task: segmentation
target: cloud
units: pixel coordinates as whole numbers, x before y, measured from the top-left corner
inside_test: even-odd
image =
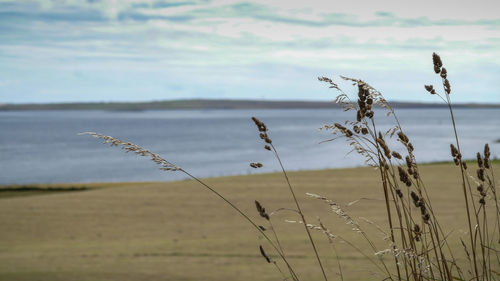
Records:
[[[173,2],[161,1],[157,1],[152,4],[152,8],[156,9],[159,8],[165,8],[178,7],[185,6],[194,5],[197,3],[193,2]]]
[[[382,80],[383,90],[395,91],[405,83],[420,89],[430,64],[429,54],[439,50],[451,72],[456,71],[455,81],[468,81],[468,85],[459,84],[473,94],[496,91],[500,85],[492,78],[500,75],[500,52],[499,19],[475,17],[461,19],[451,12],[439,17],[418,13],[403,16],[402,11],[382,8],[362,12],[334,7],[312,6],[308,9],[271,2],[238,2],[222,0],[206,1],[68,1],[22,1],[0,2],[0,39],[0,75],[4,81],[0,90],[1,99],[14,99],[13,93],[30,92],[42,101],[42,90],[58,94],[61,99],[65,92],[71,92],[74,100],[79,94],[87,98],[106,97],[119,99],[114,92],[123,93],[123,98],[136,99],[135,95],[143,86],[146,99],[159,98],[167,91],[174,96],[174,88],[181,89],[174,97],[182,99],[182,95],[193,97],[209,92],[248,98],[255,92],[265,92],[268,98],[302,98],[308,89],[316,89],[314,76],[330,73],[352,75],[360,78]],[[476,80],[464,79],[471,68],[475,73]],[[306,94],[305,97],[321,98],[322,94]]]

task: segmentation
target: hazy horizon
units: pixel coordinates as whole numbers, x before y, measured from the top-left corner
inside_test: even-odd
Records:
[[[0,102],[0,106],[5,105],[27,105],[31,104],[36,105],[65,104],[80,104],[88,103],[93,104],[122,103],[128,103],[132,104],[137,103],[156,103],[182,101],[195,101],[199,100],[206,101],[213,101],[258,102],[282,102],[315,103],[317,102],[322,103],[331,103],[336,106],[333,98],[320,100],[306,99],[261,99],[239,98],[202,98],[195,97],[191,98],[187,98],[156,100],[106,100],[84,101],[57,101],[53,102],[49,101],[37,102],[20,102],[4,103]],[[419,101],[405,100],[388,100],[389,103],[399,104],[397,103],[406,104],[419,104],[440,105],[447,106],[439,100],[432,101],[430,100]],[[481,105],[500,105],[500,102],[487,102],[466,101],[462,102],[455,102],[454,105],[476,104]]]
[[[437,2],[367,1],[342,2],[320,1],[236,1],[224,0],[192,1],[128,0],[48,1],[18,1],[2,0],[0,6],[0,103],[133,102],[159,100],[198,99],[244,99],[329,101],[337,94],[316,79],[320,75],[335,78],[342,75],[363,79],[382,92],[389,101],[439,103],[439,98],[428,95],[423,88],[423,84],[434,84],[439,89],[439,78],[433,73],[431,55],[434,51],[440,54],[449,74],[453,101],[459,103],[500,103],[500,2],[489,0],[471,2],[441,1]],[[350,90],[349,84],[344,83],[343,88]]]

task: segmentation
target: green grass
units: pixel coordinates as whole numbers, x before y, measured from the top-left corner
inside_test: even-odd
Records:
[[[261,243],[270,252],[263,239],[236,213],[212,194],[203,189],[194,181],[169,182],[86,184],[86,192],[55,192],[48,196],[27,196],[3,198],[0,202],[0,280],[65,280],[265,280],[281,280],[279,273],[260,256],[258,247]],[[321,202],[306,198],[305,192],[317,193],[343,204],[362,198],[371,200],[362,200],[346,209],[352,217],[365,217],[385,227],[386,219],[383,198],[377,172],[369,168],[290,172],[291,181],[311,223],[317,223],[317,216],[336,234],[344,235],[365,250],[363,240]],[[255,175],[213,178],[205,180],[262,224],[267,223],[258,217],[253,201],[257,199],[270,211],[280,207],[294,208],[281,174],[261,174]],[[465,221],[457,220],[464,209],[458,170],[454,165],[422,165],[421,173],[433,200],[433,205],[445,228],[453,230],[449,238],[450,244],[460,247],[458,241],[466,229]],[[320,280],[321,276],[303,228],[299,225],[283,222],[287,219],[298,220],[292,212],[283,212],[272,218],[292,263],[303,280]],[[375,270],[363,257],[348,246],[337,242],[344,273],[345,280],[379,280]],[[320,233],[313,233],[331,280],[338,280],[336,263],[329,244]],[[389,247],[381,234],[371,226],[361,223],[380,249]],[[53,185],[52,188],[73,188],[81,185]],[[469,168],[470,173],[476,172],[472,163]],[[497,174],[500,169],[496,164]]]
[[[85,191],[90,189],[84,186],[51,186],[29,185],[14,185],[12,186],[4,186],[0,187],[0,199],[15,197],[27,196],[42,195],[59,193],[64,192],[70,192]]]

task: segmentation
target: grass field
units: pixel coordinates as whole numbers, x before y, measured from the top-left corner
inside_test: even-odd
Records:
[[[75,192],[22,192],[13,190],[0,193],[0,280],[51,280],[93,280],[282,280],[280,274],[260,256],[258,247],[261,243],[271,253],[264,240],[235,212],[193,181],[141,183],[84,184],[86,189]],[[356,233],[319,201],[305,197],[306,192],[318,193],[344,205],[360,198],[369,198],[345,208],[352,217],[364,217],[385,227],[386,219],[382,193],[376,171],[370,168],[346,169],[294,172],[289,175],[311,224],[317,222],[318,216],[331,231],[352,240],[370,255],[374,255]],[[255,210],[254,200],[258,200],[269,210],[294,206],[281,173],[206,179],[209,183],[264,225]],[[466,224],[461,215],[464,207],[457,167],[448,164],[421,165],[422,176],[433,199],[433,205],[445,228],[453,231],[448,241],[459,248],[458,238],[465,235]],[[289,257],[302,280],[322,280],[303,227],[283,221],[299,219],[293,212],[283,212],[272,218]],[[377,270],[362,256],[347,245],[335,241],[346,280],[380,280]],[[320,254],[326,262],[330,279],[339,280],[336,261],[327,240],[319,233],[313,233],[318,243]],[[381,250],[388,247],[381,234],[372,225],[360,222]],[[55,185],[44,189],[82,187],[82,185]],[[469,165],[470,174],[474,174],[475,166]],[[500,165],[495,163],[496,173],[500,172]]]

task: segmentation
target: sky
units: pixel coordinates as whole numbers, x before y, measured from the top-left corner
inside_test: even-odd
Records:
[[[280,0],[235,1],[226,0],[178,1],[90,0],[18,1],[0,0],[0,103],[35,103],[105,101],[143,101],[202,98],[212,99],[333,100],[336,93],[317,80],[317,76],[326,76],[340,82],[339,75],[363,79],[384,94],[387,99],[397,101],[439,102],[437,98],[426,93],[423,84],[440,84],[432,68],[432,51],[440,54],[452,85],[452,100],[459,102],[500,103],[500,0],[456,1],[396,1]],[[343,83],[342,87],[351,92],[351,85]]]

